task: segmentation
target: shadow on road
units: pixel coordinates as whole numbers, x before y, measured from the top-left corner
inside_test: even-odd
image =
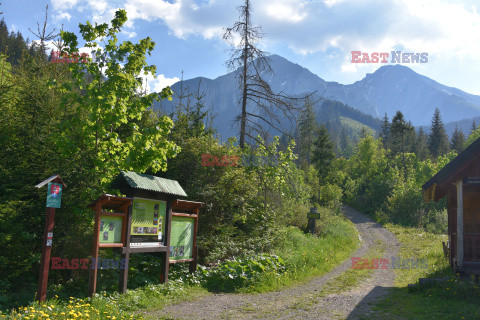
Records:
[[[371,312],[372,313],[371,309],[372,305],[379,301],[379,299],[383,299],[387,297],[388,293],[392,292],[393,288],[389,287],[376,286],[362,299],[350,313],[346,318],[347,320],[362,319],[367,319]]]

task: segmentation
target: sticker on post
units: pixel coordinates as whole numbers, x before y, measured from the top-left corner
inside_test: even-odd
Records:
[[[46,246],[52,246],[52,239],[47,239],[46,244]]]
[[[46,207],[55,208],[61,208],[62,185],[58,183],[48,183],[47,194],[47,202]]]

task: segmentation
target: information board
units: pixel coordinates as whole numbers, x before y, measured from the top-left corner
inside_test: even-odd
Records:
[[[100,220],[99,243],[121,243],[122,233],[122,225],[123,221],[122,217],[106,216],[101,216]]]
[[[156,236],[158,240],[163,240],[164,228],[165,228],[164,224],[166,213],[166,204],[164,201],[145,199],[139,198],[134,198],[133,204],[131,230],[131,235],[150,236]]]
[[[317,212],[317,208],[316,207],[312,207],[311,209],[310,207],[310,211],[311,212],[307,213],[307,218],[312,219],[320,219],[320,213]]]
[[[193,242],[194,230],[195,218],[173,216],[171,225],[170,248],[170,260],[178,260],[189,259],[193,258]]]
[[[48,183],[47,192],[47,200],[46,207],[55,208],[60,208],[61,206],[62,186],[62,184],[58,183],[50,183],[52,182]]]

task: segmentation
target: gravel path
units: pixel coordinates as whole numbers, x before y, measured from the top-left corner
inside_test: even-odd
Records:
[[[370,309],[370,302],[374,301],[388,292],[388,288],[393,286],[394,270],[390,269],[375,269],[366,279],[354,286],[342,292],[326,294],[321,292],[327,282],[341,275],[351,267],[351,259],[348,259],[327,274],[311,280],[304,284],[288,288],[280,291],[257,294],[212,294],[194,301],[185,302],[167,307],[161,311],[144,314],[150,318],[170,317],[174,319],[361,319],[369,317]],[[342,211],[355,225],[360,234],[362,242],[360,248],[351,256],[358,257],[363,257],[373,250],[380,251],[383,258],[390,258],[398,255],[399,244],[393,234],[371,219],[351,208],[344,206]]]

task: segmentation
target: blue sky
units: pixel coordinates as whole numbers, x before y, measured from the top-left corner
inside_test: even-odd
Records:
[[[263,26],[264,38],[261,45],[266,52],[278,54],[307,68],[327,81],[335,81],[345,84],[353,83],[379,68],[383,64],[351,64],[351,51],[374,52],[389,52],[393,50],[418,53],[428,52],[429,63],[419,64],[404,64],[417,72],[448,86],[453,86],[473,94],[480,94],[480,17],[477,1],[407,0],[253,0],[253,17],[255,24]],[[63,23],[65,30],[78,32],[78,24],[87,21],[100,23],[109,21],[117,8],[126,8],[129,20],[120,38],[135,41],[150,36],[156,43],[156,47],[149,61],[157,66],[157,79],[148,79],[152,89],[158,89],[179,79],[183,70],[185,79],[200,76],[214,78],[228,72],[224,63],[228,55],[226,51],[229,47],[222,39],[223,29],[232,25],[237,16],[236,8],[242,0],[60,0],[5,0],[0,7],[8,27],[34,40],[28,28],[36,29],[36,22],[42,22],[45,14],[45,6],[49,5],[49,27],[59,29]]]

